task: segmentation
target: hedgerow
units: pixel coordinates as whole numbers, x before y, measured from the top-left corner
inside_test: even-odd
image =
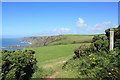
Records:
[[[76,74],[78,78],[84,78],[91,79],[89,78],[96,79],[114,79],[112,80],[119,79],[120,77],[119,78],[120,74],[120,47],[119,49],[120,45],[120,38],[118,37],[117,36],[120,36],[119,31],[120,33],[120,26],[117,28],[115,28],[115,35],[118,35],[116,36],[115,36],[115,45],[114,49],[115,50],[109,51],[109,40],[108,36],[109,37],[107,32],[106,31],[106,35],[98,35],[93,37],[92,42],[90,46],[85,48],[85,46],[78,47],[74,52],[76,56],[73,56],[75,57],[69,60],[64,64],[63,69],[67,70],[71,70],[72,72],[72,70],[77,72],[77,74]],[[82,55],[83,53],[84,55],[84,56]]]
[[[36,67],[36,62],[37,62],[35,58],[34,57],[35,52],[31,50],[2,50],[1,54],[2,52],[2,80],[28,80],[33,76],[31,75],[35,72],[37,65]]]

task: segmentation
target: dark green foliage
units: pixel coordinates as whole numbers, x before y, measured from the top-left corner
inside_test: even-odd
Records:
[[[119,48],[120,50],[120,39],[117,39],[115,43],[115,48]]]
[[[100,79],[113,79],[111,80],[119,79],[120,73],[120,51],[119,49],[115,49],[115,50],[110,52],[102,51],[97,52],[93,53],[89,52],[89,55],[87,55],[83,57],[77,58],[73,58],[68,61],[64,64],[63,69],[67,70],[76,71],[77,71],[78,74],[75,75],[79,78],[83,78],[87,79],[85,78]]]
[[[115,29],[115,40],[120,39],[120,25],[116,28]]]
[[[120,50],[120,24],[117,29],[116,27],[115,30],[115,48],[119,48]]]
[[[107,51],[109,47],[108,44],[108,38],[104,35],[96,35],[98,36],[94,36],[92,40],[92,44],[91,42],[90,48],[92,52],[104,50]]]
[[[2,80],[28,80],[33,76],[31,75],[35,72],[36,64],[36,59],[35,59],[33,54],[35,53],[34,51],[30,50],[23,50],[25,51],[21,50],[15,50],[11,51],[7,50],[2,50]]]
[[[79,46],[79,47],[74,49],[74,52],[77,57],[83,56],[87,54],[89,54],[87,53],[91,50],[89,50],[89,46],[85,45],[83,45]]]
[[[79,69],[79,73],[80,71],[81,73],[84,77],[88,77],[88,76],[92,78],[103,79],[119,79],[120,74],[119,67],[118,67],[120,64],[117,63],[120,62],[118,59],[120,59],[117,57],[120,57],[119,54],[119,52],[115,51],[107,53],[106,51],[100,51],[102,52],[97,52],[97,54],[94,54],[93,52],[93,56],[89,56],[85,57],[88,59],[83,58],[84,62],[81,62],[81,64],[82,64]],[[86,66],[83,67],[82,65],[86,65]],[[80,74],[79,78],[81,76]],[[84,73],[87,72],[86,74]]]
[[[108,38],[104,35],[97,35],[93,37],[90,47],[86,45],[82,45],[74,50],[75,55],[78,57],[85,55],[88,55],[90,51],[93,52],[104,51],[102,50],[108,51]]]
[[[98,35],[93,37],[92,42],[90,46],[90,47],[87,48],[83,47],[83,48],[81,47],[75,50],[74,52],[82,51],[80,52],[85,55],[81,57],[74,58],[65,63],[63,67],[64,67],[64,69],[68,70],[72,70],[77,71],[78,74],[75,75],[79,78],[87,78],[91,79],[89,78],[96,79],[105,79],[118,80],[120,79],[119,75],[120,77],[120,25],[118,28],[114,28],[115,32],[115,47],[113,51],[109,51],[108,47],[109,47],[108,41],[109,43],[108,35],[109,35],[108,31],[110,30],[106,30],[106,36],[104,35]],[[85,51],[88,50],[90,51]]]
[[[118,79],[119,79],[120,73],[120,51],[119,50],[115,50],[111,52],[109,52],[109,53],[105,55],[104,60],[103,62],[102,60],[103,64],[108,64],[106,66],[102,65],[102,67],[101,71],[97,73],[99,75],[96,77],[104,79],[115,79],[113,80]]]
[[[120,48],[120,39],[119,41],[120,37],[120,24],[117,28],[113,28],[114,30],[114,36],[115,48]],[[106,34],[107,37],[109,37],[109,29],[105,30]]]
[[[105,32],[107,37],[109,37],[109,30],[111,29],[106,29]]]

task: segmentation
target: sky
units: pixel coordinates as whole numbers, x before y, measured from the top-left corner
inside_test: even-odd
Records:
[[[119,2],[119,0],[1,0],[4,2]]]
[[[116,2],[3,2],[2,5],[2,33],[3,37],[17,37],[36,36],[48,36],[52,35],[71,34],[104,34],[105,29],[117,27],[118,25],[118,3]]]

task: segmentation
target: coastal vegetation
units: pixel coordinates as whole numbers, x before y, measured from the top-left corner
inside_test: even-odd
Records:
[[[26,78],[26,80],[31,78],[31,80],[42,78],[67,78],[94,79],[111,79],[116,80],[114,79],[119,79],[120,73],[120,26],[116,27],[118,28],[113,28],[115,32],[115,42],[114,40],[115,45],[114,50],[110,51],[109,50],[109,29],[105,30],[106,34],[100,35],[63,35],[57,36],[37,37],[32,37],[31,41],[33,42],[33,45],[29,46],[29,48],[20,50],[11,50],[13,51],[4,50],[2,51],[3,57],[2,56],[3,61],[2,65],[3,69],[2,73],[3,80],[10,78],[13,79],[22,79]],[[42,40],[44,40],[44,42],[42,42],[46,45],[40,45]],[[15,75],[18,74],[19,72],[19,75]],[[33,65],[32,66],[32,67],[29,66]]]
[[[31,50],[2,50],[2,71],[1,76],[2,74],[2,80],[28,80],[33,76],[31,75],[35,72],[37,65],[36,67],[36,62],[37,62],[35,57],[34,56],[35,52]]]
[[[106,36],[104,35],[105,36],[98,35],[100,36],[94,36],[91,43],[89,47],[84,48],[83,46],[81,47],[79,47],[74,51],[76,56],[74,56],[74,57],[70,59],[64,64],[63,69],[67,71],[75,72],[76,74],[75,76],[79,78],[83,78],[98,79],[113,79],[111,80],[119,79],[120,73],[120,47],[119,49],[120,43],[118,42],[120,38],[117,36],[120,36],[120,25],[118,28],[114,28],[115,32],[115,45],[118,45],[113,48],[115,49],[111,51],[110,52],[108,48],[109,46],[108,41],[109,43],[109,38],[107,32],[108,34],[108,30],[106,30]]]

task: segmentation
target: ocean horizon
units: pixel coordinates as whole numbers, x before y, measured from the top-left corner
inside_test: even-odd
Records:
[[[14,48],[10,48],[10,46],[20,45],[21,46],[28,44],[32,44],[29,42],[22,42],[22,39],[20,38],[4,38],[0,39],[1,44],[0,45],[0,50],[4,50],[5,49],[10,50],[23,49],[25,48],[18,47]]]

